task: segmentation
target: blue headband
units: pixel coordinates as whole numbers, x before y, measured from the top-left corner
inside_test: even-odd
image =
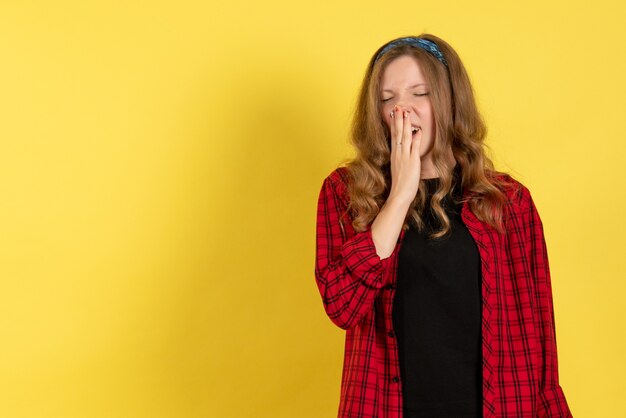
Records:
[[[406,37],[404,38],[400,38],[389,43],[380,51],[376,57],[375,62],[379,60],[381,56],[385,54],[389,50],[395,47],[403,45],[410,45],[415,47],[419,47],[428,52],[436,58],[441,62],[447,67],[448,65],[442,53],[438,47],[434,42],[428,40],[415,37]]]

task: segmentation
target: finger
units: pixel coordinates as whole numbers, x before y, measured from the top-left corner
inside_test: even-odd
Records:
[[[389,112],[391,118],[391,122],[389,128],[390,132],[389,134],[389,138],[391,149],[391,157],[395,156],[396,151],[397,147],[395,137],[395,126],[394,109]]]
[[[402,141],[403,123],[403,115],[402,110],[398,106],[394,106],[394,122],[395,132],[392,138],[393,138],[398,146],[398,151],[401,152],[402,150],[400,146],[399,146]]]
[[[421,128],[418,128],[418,129],[412,141],[411,148],[412,157],[417,160],[420,160],[420,153],[419,151],[422,138],[422,134],[423,132]]]
[[[408,156],[410,152],[411,148],[411,144],[412,140],[411,123],[408,111],[403,111],[403,116],[402,139],[402,152]]]

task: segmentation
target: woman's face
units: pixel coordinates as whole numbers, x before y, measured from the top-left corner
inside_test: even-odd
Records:
[[[408,111],[411,124],[422,129],[422,136],[420,146],[420,158],[428,160],[434,143],[435,133],[434,117],[430,97],[430,87],[424,77],[419,64],[415,58],[404,54],[388,63],[382,75],[380,86],[380,97],[383,102],[382,111],[382,117],[390,132],[393,120],[390,115],[396,104],[403,111]]]

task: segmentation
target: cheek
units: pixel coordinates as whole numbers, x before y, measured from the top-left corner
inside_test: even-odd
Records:
[[[387,110],[386,108],[383,108],[381,112],[381,116],[384,124],[389,130],[391,125],[391,124],[393,120],[390,115],[391,110]]]
[[[387,117],[384,116],[384,123],[387,129],[391,129],[391,125],[393,121],[389,115],[385,116]]]

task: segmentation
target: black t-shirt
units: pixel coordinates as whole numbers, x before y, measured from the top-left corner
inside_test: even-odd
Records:
[[[458,164],[454,171],[456,188],[444,201],[444,208],[451,222],[451,233],[434,241],[428,238],[428,231],[437,229],[438,224],[428,204],[426,209],[428,229],[420,234],[413,226],[406,231],[399,253],[396,291],[393,309],[393,322],[399,348],[405,418],[470,418],[482,417],[481,271],[481,262],[477,246],[461,218],[461,206],[453,200],[460,195],[459,168]],[[439,179],[425,179],[429,198],[436,189]]]

